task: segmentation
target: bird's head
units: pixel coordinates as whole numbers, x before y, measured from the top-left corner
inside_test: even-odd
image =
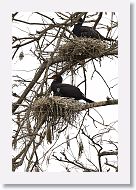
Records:
[[[49,78],[50,79],[54,79],[54,81],[56,81],[60,83],[62,83],[62,79],[63,80],[61,76],[62,75],[56,74]]]
[[[84,21],[82,18],[79,18],[78,21],[78,23],[82,24]]]

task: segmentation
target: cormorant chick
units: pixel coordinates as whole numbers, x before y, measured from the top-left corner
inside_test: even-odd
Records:
[[[78,21],[78,23],[74,25],[73,33],[78,37],[85,37],[89,38],[87,37],[98,39],[110,41],[115,41],[115,40],[108,38],[106,38],[103,36],[96,30],[91,27],[86,26],[82,26],[82,25],[84,21],[81,17]]]
[[[56,74],[57,75],[53,75],[50,79],[54,79],[52,83],[51,84],[51,89],[54,93],[54,96],[58,96],[65,97],[74,98],[76,100],[80,100],[82,99],[89,103],[95,102],[91,100],[86,98],[82,92],[81,93],[80,89],[75,86],[68,84],[62,84],[62,80],[63,80],[61,76]]]

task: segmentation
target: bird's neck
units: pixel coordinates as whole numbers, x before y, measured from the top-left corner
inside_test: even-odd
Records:
[[[61,84],[63,82],[56,80],[54,80],[51,84],[51,86],[54,86],[58,84]]]
[[[74,26],[81,27],[83,23],[78,23]]]
[[[62,83],[62,82],[58,80],[55,80],[51,83]]]
[[[81,36],[81,32],[80,27],[81,29],[82,24],[79,24],[79,23],[75,25],[73,31],[74,35],[75,33],[77,37],[80,37]]]

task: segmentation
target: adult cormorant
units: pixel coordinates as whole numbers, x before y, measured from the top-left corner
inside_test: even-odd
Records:
[[[92,38],[104,40],[111,41],[115,41],[115,40],[108,38],[106,38],[103,36],[96,30],[91,27],[86,26],[82,26],[82,25],[84,21],[81,17],[78,21],[78,23],[74,25],[73,32],[77,37],[85,37],[90,38],[88,37]]]
[[[58,96],[65,97],[74,98],[76,100],[80,100],[82,99],[89,103],[95,102],[91,100],[86,98],[82,92],[81,93],[80,89],[75,86],[68,84],[62,84],[62,80],[63,80],[61,76],[57,74],[55,75],[54,75],[49,79],[54,79],[52,83],[51,84],[51,89],[54,93],[54,96]]]

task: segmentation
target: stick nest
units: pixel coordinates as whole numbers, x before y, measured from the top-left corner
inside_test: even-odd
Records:
[[[80,60],[88,58],[97,58],[101,57],[103,53],[107,51],[110,46],[109,46],[108,42],[97,39],[87,38],[75,38],[68,42],[67,42],[61,46],[60,47],[58,50],[58,56],[62,58],[63,59],[76,60]]]
[[[52,123],[56,122],[61,119],[61,122],[66,123],[73,123],[80,112],[80,108],[82,107],[84,103],[80,103],[79,101],[69,98],[67,98],[56,96],[52,96],[54,97],[41,97],[38,99],[34,101],[32,108],[33,114],[35,118],[39,121],[44,117],[45,122],[52,122]]]

